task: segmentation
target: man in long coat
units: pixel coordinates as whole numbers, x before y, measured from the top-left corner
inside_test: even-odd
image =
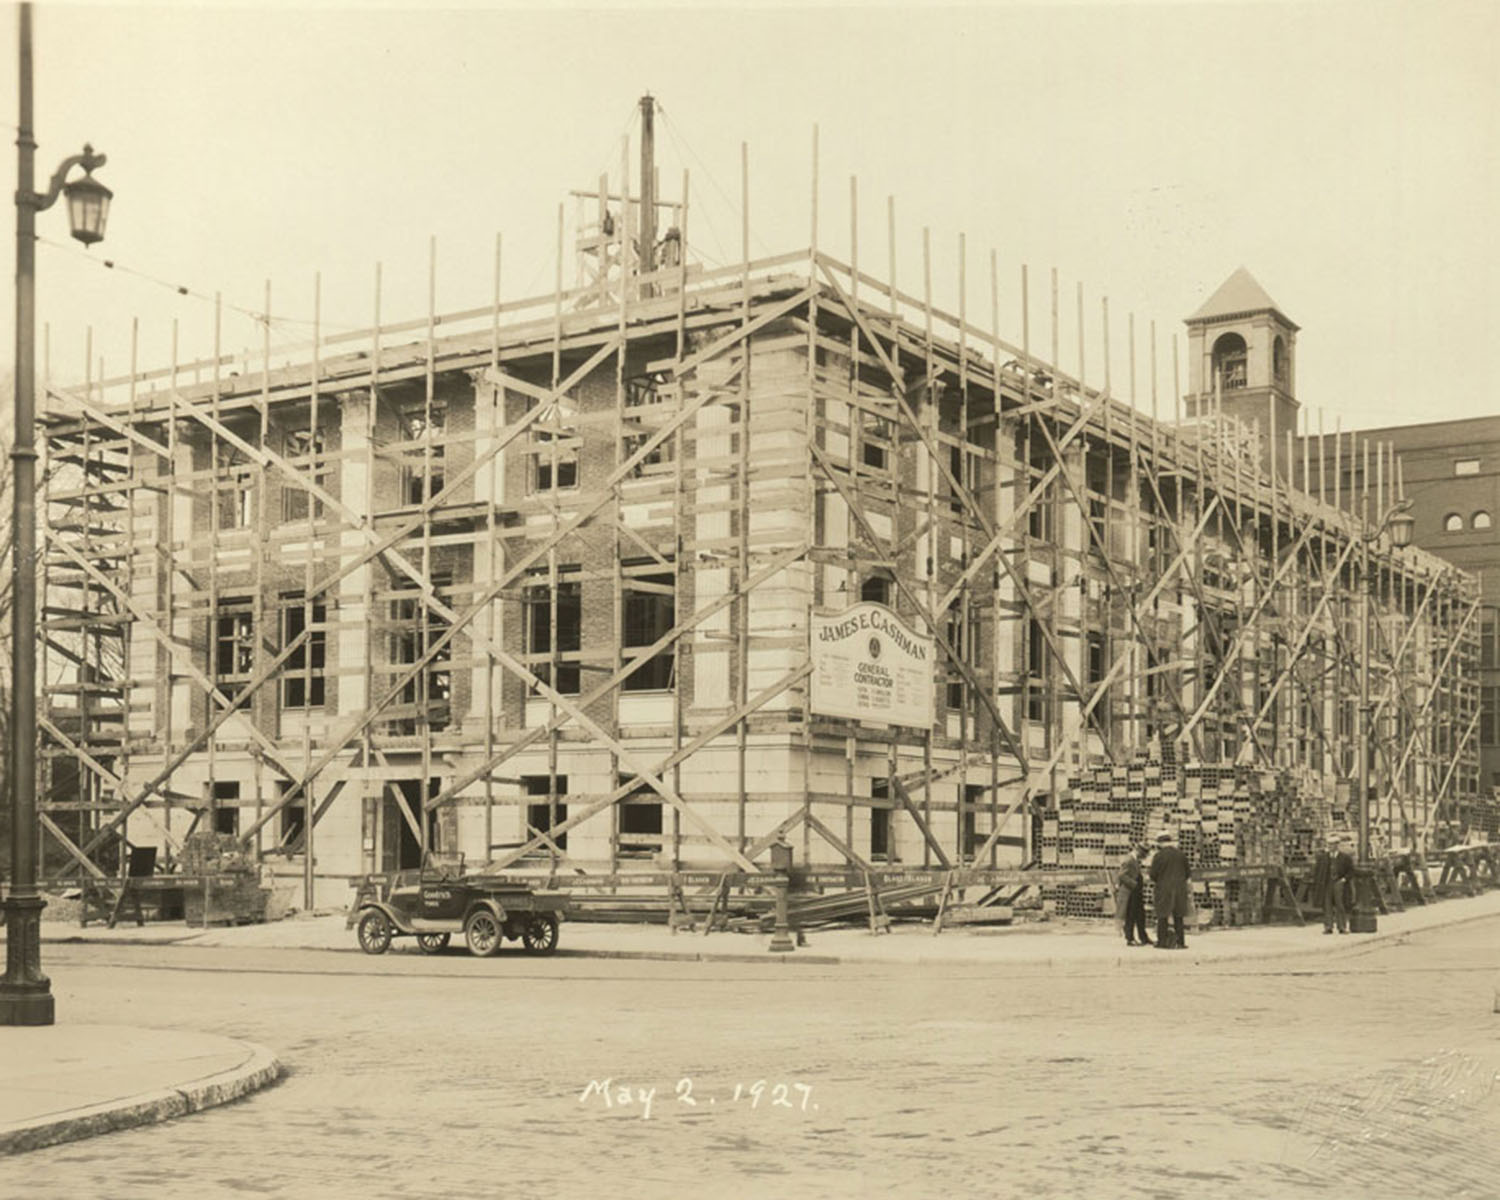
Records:
[[[1350,849],[1351,843],[1346,839],[1340,839],[1333,860],[1329,892],[1332,920],[1337,924],[1338,932],[1344,934],[1349,932],[1350,913],[1353,906],[1353,886],[1355,874],[1355,865]]]
[[[1338,847],[1337,837],[1330,835],[1325,846],[1315,855],[1311,880],[1311,901],[1321,910],[1323,917],[1323,933],[1332,934],[1334,930],[1334,893],[1332,877],[1334,857]]]
[[[1170,832],[1158,836],[1158,847],[1150,865],[1149,873],[1154,886],[1154,904],[1157,922],[1157,948],[1186,948],[1183,925],[1188,907],[1188,861]],[[1173,927],[1169,933],[1169,917]]]

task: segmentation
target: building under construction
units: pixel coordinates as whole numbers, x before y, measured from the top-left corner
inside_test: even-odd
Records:
[[[300,362],[228,355],[50,391],[45,426],[42,833],[51,874],[76,879],[123,872],[123,842],[177,854],[192,830],[232,835],[270,869],[305,887],[304,904],[345,903],[351,878],[420,864],[426,852],[662,896],[676,872],[706,871],[745,883],[784,837],[800,861],[876,886],[970,867],[983,880],[1037,860],[1032,823],[1082,770],[1158,750],[1190,763],[1261,765],[1348,786],[1366,771],[1373,826],[1392,844],[1420,840],[1476,781],[1476,591],[1469,576],[1379,530],[1400,492],[1398,464],[1356,445],[1365,516],[1296,450],[1295,327],[1242,271],[1187,322],[1187,386],[1158,387],[1157,345],[1127,364],[1062,369],[1057,279],[1022,294],[1050,292],[1050,329],[1000,332],[998,312],[947,311],[813,245],[769,258],[741,262],[706,270],[689,249],[688,179],[674,201],[658,197],[645,103],[642,169],[576,196],[576,286],[557,285],[545,295],[499,302],[487,306],[315,337]]]

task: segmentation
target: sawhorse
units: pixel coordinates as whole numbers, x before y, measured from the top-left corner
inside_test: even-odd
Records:
[[[99,879],[86,881],[82,886],[80,925],[85,928],[91,919],[104,921],[109,929],[114,929],[127,904],[132,910],[135,922],[139,927],[145,924],[138,891],[129,878],[122,880]]]

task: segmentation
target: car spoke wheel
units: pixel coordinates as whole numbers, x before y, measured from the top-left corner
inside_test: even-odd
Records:
[[[418,945],[423,952],[429,954],[438,954],[448,947],[450,940],[450,933],[437,933],[419,934],[417,938]]]
[[[465,924],[465,935],[468,948],[473,955],[482,957],[493,956],[498,950],[502,940],[502,926],[493,913],[482,908],[471,914]]]
[[[365,914],[360,920],[358,926],[358,936],[361,947],[367,954],[377,955],[382,954],[389,948],[392,938],[392,926],[385,914],[378,911],[372,911]]]
[[[525,926],[522,936],[525,947],[528,952],[536,954],[548,954],[553,952],[558,944],[559,926],[557,918],[550,914],[539,914],[532,917]]]

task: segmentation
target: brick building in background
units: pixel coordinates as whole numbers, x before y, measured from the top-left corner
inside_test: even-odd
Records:
[[[1412,542],[1471,573],[1480,582],[1480,714],[1477,736],[1480,747],[1480,787],[1500,790],[1500,524],[1500,415],[1455,420],[1362,429],[1354,437],[1389,447],[1399,461],[1405,496],[1411,500],[1415,525]],[[1337,461],[1343,498],[1355,495],[1364,467],[1341,448]],[[1323,438],[1323,477],[1331,478],[1336,465],[1330,438]],[[1308,438],[1312,456],[1311,479],[1317,481],[1317,437]]]

